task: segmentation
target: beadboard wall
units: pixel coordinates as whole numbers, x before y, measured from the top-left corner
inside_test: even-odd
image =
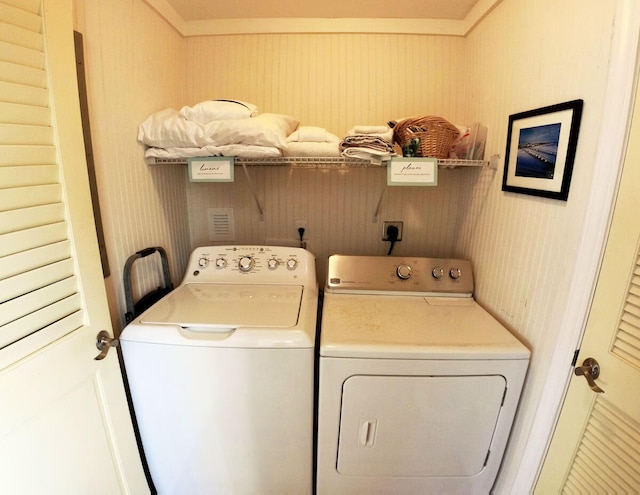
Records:
[[[124,324],[125,304],[122,273],[127,258],[138,250],[151,246],[163,246],[167,251],[173,278],[181,278],[190,248],[184,168],[153,168],[146,166],[143,160],[143,147],[136,142],[138,124],[151,113],[167,106],[178,106],[184,101],[185,41],[143,2],[134,0],[74,0],[74,28],[83,34],[89,106],[96,175],[105,239],[111,274],[106,280],[111,315],[116,334]],[[158,254],[136,262],[132,276],[136,299],[161,284],[162,277]]]
[[[262,112],[283,113],[294,117],[304,125],[320,126],[341,137],[356,124],[383,124],[390,120],[425,113],[442,116],[454,122],[467,117],[466,106],[460,97],[467,82],[463,76],[463,65],[465,41],[462,37],[370,34],[273,34],[269,35],[209,36],[187,38],[187,58],[186,99],[191,104],[214,98],[236,98],[256,104]]]
[[[187,99],[191,104],[211,98],[236,98],[256,104],[260,111],[292,115],[303,125],[321,126],[342,138],[355,125],[381,125],[391,120],[418,114],[440,115],[456,123],[468,123],[479,120],[465,114],[466,107],[460,98],[465,82],[460,76],[464,55],[464,39],[460,37],[374,34],[279,34],[275,35],[204,36],[187,39]],[[404,237],[394,248],[394,254],[445,256],[451,252],[458,215],[458,188],[455,178],[466,171],[443,171],[438,188],[392,187],[385,190],[385,169],[353,169],[342,171],[251,167],[249,173],[259,199],[265,206],[264,221],[258,221],[258,212],[244,175],[237,171],[234,185],[189,184],[188,195],[192,247],[209,243],[206,208],[234,207],[238,243],[262,244],[296,239],[295,219],[307,219],[308,249],[316,255],[319,285],[324,284],[328,256],[333,253],[386,255],[389,244],[382,241],[382,225],[372,220],[383,192],[380,220],[403,220]]]
[[[532,349],[532,360],[516,424],[495,493],[523,493],[511,488],[515,478],[527,470],[519,463],[527,450],[528,433],[543,395],[547,371],[557,344],[564,331],[563,317],[569,311],[567,295],[573,280],[584,268],[575,265],[590,195],[608,72],[616,1],[594,2],[569,1],[537,0],[533,2],[503,1],[467,38],[465,67],[473,84],[465,88],[463,98],[472,114],[480,115],[490,130],[488,149],[504,156],[508,118],[510,114],[579,98],[584,100],[584,110],[568,202],[501,192],[502,171],[495,173],[476,171],[461,177],[462,218],[454,251],[457,255],[472,259],[476,278],[476,298]],[[552,431],[552,418],[548,418],[548,434]],[[569,352],[566,359],[568,373],[571,356]],[[609,163],[614,173],[618,163]]]
[[[440,170],[438,187],[386,187],[386,169],[374,168],[356,168],[342,171],[332,170],[258,166],[247,168],[251,182],[264,211],[264,221],[259,221],[259,213],[246,177],[237,168],[233,184],[191,183],[188,187],[189,214],[193,247],[211,244],[206,219],[207,208],[233,208],[236,227],[236,244],[283,244],[296,245],[297,233],[294,222],[299,219],[307,220],[307,249],[317,257],[316,268],[320,285],[326,281],[326,268],[328,255],[337,254],[386,255],[390,244],[382,241],[382,220],[403,220],[403,239],[395,244],[393,254],[402,255],[446,257],[450,255],[455,241],[456,223],[459,217],[458,180],[469,170]],[[374,223],[373,218],[382,195],[382,204],[378,222]]]

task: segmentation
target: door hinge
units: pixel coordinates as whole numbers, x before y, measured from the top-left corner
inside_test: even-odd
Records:
[[[571,364],[572,367],[575,367],[578,359],[578,354],[579,356],[580,349],[576,349],[574,353],[573,358]]]

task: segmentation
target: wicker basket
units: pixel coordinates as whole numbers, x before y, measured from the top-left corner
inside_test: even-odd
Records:
[[[452,145],[459,135],[458,129],[452,124],[443,118],[432,116],[420,116],[418,117],[406,118],[397,123],[394,128],[394,140],[402,148],[410,144],[412,139],[417,137],[420,141],[417,156],[445,159],[449,157],[450,150]]]

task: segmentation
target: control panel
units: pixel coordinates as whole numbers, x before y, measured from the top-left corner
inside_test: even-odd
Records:
[[[183,283],[236,283],[240,284],[251,283],[293,283],[298,284],[315,283],[316,280],[306,281],[310,274],[315,272],[315,259],[313,255],[304,249],[300,248],[273,246],[210,246],[196,248],[191,255]]]
[[[416,257],[366,256],[355,256],[333,255],[329,259],[327,286],[328,291],[359,292],[396,292],[432,295],[449,295],[472,296],[474,288],[472,268],[470,260]]]

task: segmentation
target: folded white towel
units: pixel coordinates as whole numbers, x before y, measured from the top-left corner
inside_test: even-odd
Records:
[[[361,135],[378,137],[389,143],[393,143],[393,129],[385,125],[386,126],[356,126],[349,130],[347,135],[350,136]]]
[[[350,133],[357,134],[382,134],[386,133],[390,128],[386,125],[371,126],[361,125],[356,125],[351,129]]]

